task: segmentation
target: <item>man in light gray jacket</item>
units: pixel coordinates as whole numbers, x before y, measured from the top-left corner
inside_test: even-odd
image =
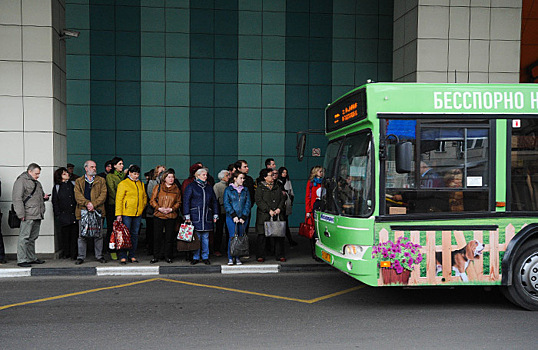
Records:
[[[22,173],[17,179],[14,184],[12,198],[14,209],[17,215],[21,220],[17,252],[17,262],[19,267],[31,267],[31,264],[41,264],[45,262],[37,258],[35,252],[35,242],[39,235],[41,221],[44,217],[45,210],[45,206],[44,202],[49,199],[49,195],[44,193],[41,183],[38,181],[41,171],[41,167],[35,163],[30,163],[26,172]]]

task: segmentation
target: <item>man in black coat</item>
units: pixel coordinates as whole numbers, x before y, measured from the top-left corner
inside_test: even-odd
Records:
[[[2,229],[1,226],[2,213],[0,210],[0,264],[4,264],[7,263],[6,257],[5,256],[5,247],[3,241]],[[1,195],[1,178],[0,180],[0,197]]]

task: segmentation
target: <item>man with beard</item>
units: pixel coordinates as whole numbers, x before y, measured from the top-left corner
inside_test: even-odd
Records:
[[[105,203],[107,196],[107,192],[106,181],[101,177],[97,175],[96,164],[93,160],[89,160],[84,163],[85,175],[78,178],[75,182],[75,198],[77,203],[76,212],[76,217],[79,222],[78,255],[75,264],[79,265],[83,263],[86,256],[87,244],[86,237],[80,236],[80,228],[81,210],[87,210],[88,212],[97,211],[101,214],[102,221],[105,216]],[[98,236],[93,238],[95,255],[96,260],[102,263],[107,263],[103,256],[103,236],[100,231]]]

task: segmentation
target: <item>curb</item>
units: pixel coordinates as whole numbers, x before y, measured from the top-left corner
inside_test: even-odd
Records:
[[[286,265],[278,264],[248,265],[236,266],[220,265],[198,266],[148,266],[126,267],[121,266],[115,267],[75,267],[39,268],[0,268],[0,279],[5,278],[12,278],[36,276],[140,276],[163,275],[178,275],[201,274],[266,274],[271,273],[304,272],[333,271],[333,269],[328,264],[300,264]]]

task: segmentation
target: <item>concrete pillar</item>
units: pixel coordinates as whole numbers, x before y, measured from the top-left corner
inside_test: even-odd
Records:
[[[66,139],[65,42],[60,40],[60,33],[65,24],[65,0],[1,0],[0,5],[0,92],[0,178],[2,182],[2,195],[0,199],[0,208],[4,214],[2,228],[7,254],[15,254],[19,229],[13,230],[7,226],[7,213],[10,207],[13,184],[18,175],[25,171],[28,164],[34,162],[43,167],[40,179],[46,193],[50,193],[53,186],[53,172],[55,168],[66,164]],[[46,204],[47,210],[36,245],[37,253],[55,253],[54,225],[52,206],[50,202]]]
[[[519,83],[521,19],[522,0],[395,0],[394,9],[393,80],[402,82],[463,83]]]

